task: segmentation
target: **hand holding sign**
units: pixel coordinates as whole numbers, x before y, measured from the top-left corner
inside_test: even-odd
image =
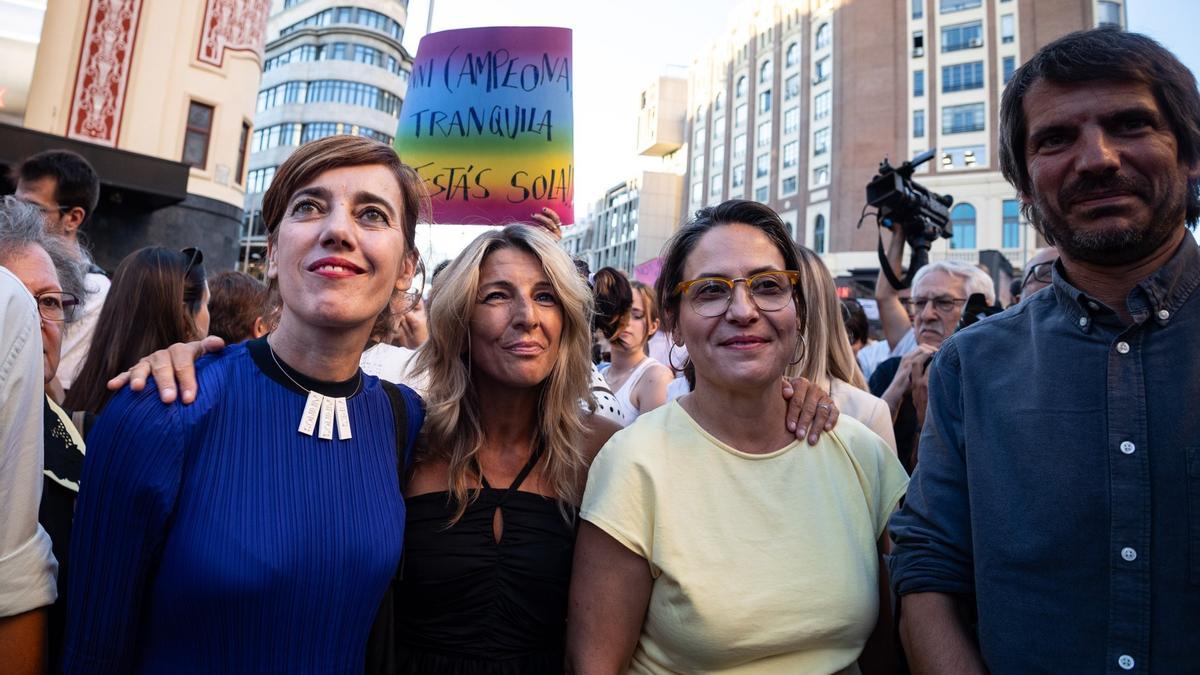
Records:
[[[444,31],[427,35],[420,43],[394,144],[403,161],[418,171],[429,189],[435,223],[492,224],[536,221],[546,229],[573,221],[573,125],[571,79],[571,30],[560,28],[493,27]]]

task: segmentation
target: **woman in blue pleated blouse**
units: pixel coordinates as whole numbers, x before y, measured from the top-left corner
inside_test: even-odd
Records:
[[[268,275],[277,280],[283,307],[278,329],[266,338],[230,347],[195,364],[199,392],[194,404],[163,406],[153,385],[138,393],[125,389],[110,401],[89,437],[72,542],[71,596],[64,667],[67,672],[106,673],[161,672],[345,673],[362,671],[365,644],[380,601],[399,564],[406,515],[397,477],[424,415],[418,396],[404,386],[390,389],[357,367],[373,323],[396,289],[408,290],[420,261],[413,240],[424,194],[420,179],[386,145],[360,137],[335,136],[301,146],[279,169],[262,205],[268,232]]]

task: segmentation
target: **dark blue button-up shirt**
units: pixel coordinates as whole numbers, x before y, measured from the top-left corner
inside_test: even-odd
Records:
[[[888,563],[896,593],[937,592],[973,596],[977,604],[979,647],[992,673],[1200,672],[1200,398],[1200,250],[1189,233],[1171,261],[1132,291],[1126,302],[1135,323],[1125,327],[1116,314],[1066,281],[1056,264],[1053,285],[1012,308],[947,339],[931,366],[928,413],[905,505],[890,521],[895,550]]]

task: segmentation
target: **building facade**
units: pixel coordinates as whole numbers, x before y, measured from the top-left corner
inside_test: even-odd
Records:
[[[657,260],[664,244],[680,225],[683,200],[683,177],[687,152],[686,134],[687,79],[681,75],[665,74],[655,79],[640,93],[637,134],[635,142],[636,157],[632,163],[641,167],[631,177],[613,186],[591,206],[591,211],[564,235],[563,244],[571,255],[587,261],[593,271],[605,266],[614,267],[642,280],[652,280],[657,273]]]
[[[144,0],[49,0],[45,8],[23,110],[12,112],[0,132],[0,161],[17,162],[36,151],[63,147],[83,154],[97,169],[102,183],[101,202],[84,231],[98,263],[110,270],[130,251],[145,245],[198,246],[204,250],[206,264],[213,269],[231,269],[236,261],[250,137],[270,0],[179,0],[173,3]],[[32,26],[37,18],[29,15],[22,19]]]
[[[242,268],[260,274],[265,248],[265,231],[260,215],[262,196],[280,164],[302,143],[337,134],[361,135],[392,144],[413,61],[401,44],[407,17],[407,0],[276,0],[269,22],[263,74],[256,101],[256,128],[250,140],[250,157],[245,200],[246,222],[242,250]]]
[[[1035,232],[1020,219],[1014,192],[999,173],[997,143],[999,97],[1013,70],[1045,44],[1068,32],[1100,25],[1125,25],[1124,3],[1118,0],[751,0],[738,5],[731,14],[725,35],[695,58],[689,72],[688,135],[685,212],[732,198],[754,199],[772,206],[791,227],[795,239],[822,254],[835,275],[878,265],[874,218],[859,224],[865,202],[865,188],[885,156],[895,165],[933,147],[938,150],[935,160],[920,168],[915,178],[935,192],[955,197],[952,220],[955,237],[935,243],[930,257],[977,261],[979,249],[1000,249],[1019,266],[1037,247]]]

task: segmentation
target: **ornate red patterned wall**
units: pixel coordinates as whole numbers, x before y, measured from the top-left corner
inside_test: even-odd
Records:
[[[141,8],[143,0],[90,0],[67,129],[67,137],[113,147],[117,144]]]
[[[253,51],[262,57],[267,22],[270,8],[270,0],[207,0],[197,56],[198,60],[219,67],[223,65],[224,51],[229,50]]]

